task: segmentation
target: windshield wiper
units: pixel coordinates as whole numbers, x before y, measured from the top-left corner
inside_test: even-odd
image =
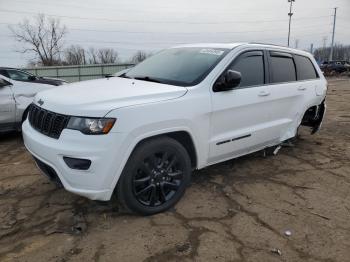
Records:
[[[120,75],[117,77],[126,78],[132,78],[128,76],[127,77],[126,73],[124,73]]]
[[[139,76],[141,77],[135,76],[137,77],[133,77],[134,79],[146,81],[159,83],[163,83],[159,80],[148,76]]]

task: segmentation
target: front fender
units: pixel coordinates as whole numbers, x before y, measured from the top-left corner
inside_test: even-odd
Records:
[[[140,127],[134,130],[127,135],[124,142],[126,146],[118,153],[123,154],[122,158],[116,171],[116,175],[114,176],[113,181],[111,185],[111,189],[114,189],[126,164],[132,153],[139,143],[146,139],[157,136],[162,135],[166,135],[171,133],[183,131],[189,134],[193,142],[196,155],[197,159],[197,168],[200,168],[204,161],[202,152],[199,150],[200,145],[196,137],[192,132],[194,131],[187,126],[176,126],[176,127],[156,129],[151,130],[147,127]],[[140,131],[143,130],[143,132]]]

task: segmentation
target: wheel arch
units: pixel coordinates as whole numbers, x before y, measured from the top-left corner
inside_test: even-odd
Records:
[[[319,105],[314,105],[310,107],[307,108],[302,118],[301,123],[302,126],[306,126],[311,128],[311,134],[313,134],[317,132],[320,128],[323,121],[326,109],[326,104],[324,99]]]
[[[133,148],[129,156],[130,157],[138,146],[147,141],[153,139],[166,136],[171,138],[175,140],[181,144],[186,150],[189,155],[191,161],[191,165],[193,169],[196,169],[198,164],[198,155],[196,149],[194,140],[189,132],[184,130],[180,130],[178,131],[172,131],[158,134],[145,137],[139,140]]]
[[[117,171],[117,175],[112,183],[111,191],[109,199],[114,195],[121,175],[124,169],[127,162],[131,156],[138,146],[147,141],[158,137],[162,137],[166,136],[174,139],[184,146],[185,149],[188,153],[190,157],[192,169],[197,169],[199,161],[198,149],[196,146],[195,140],[189,131],[185,129],[178,129],[172,130],[165,131],[158,133],[152,133],[144,134],[142,137],[136,138],[129,148],[127,153],[122,161],[118,173]]]

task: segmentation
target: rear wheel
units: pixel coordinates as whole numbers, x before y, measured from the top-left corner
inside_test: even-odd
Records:
[[[118,182],[117,189],[117,196],[119,200],[125,207],[134,212],[144,215],[150,215],[164,211],[175,205],[183,195],[190,181],[191,175],[191,165],[190,158],[186,150],[180,143],[173,139],[168,137],[162,137],[149,140],[143,143],[137,147],[129,159]]]

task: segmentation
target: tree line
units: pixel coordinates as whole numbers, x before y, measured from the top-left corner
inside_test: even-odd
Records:
[[[63,57],[62,62],[61,60],[62,65],[76,65],[99,64],[118,63],[122,62],[119,56],[117,51],[111,48],[106,48],[96,49],[93,47],[86,49],[78,45],[72,45],[63,50]],[[124,62],[133,64],[137,64],[147,58],[150,54],[146,53],[143,51],[137,51],[130,59]]]
[[[345,60],[350,61],[350,45],[346,45],[336,44],[335,45],[333,49],[333,60]],[[331,48],[329,47],[320,47],[322,48],[317,48],[313,53],[314,56],[316,60],[321,62],[330,60],[329,59],[329,57]]]
[[[10,28],[13,38],[23,46],[17,51],[21,53],[26,53],[34,55],[34,58],[29,61],[29,66],[41,65],[39,66],[73,65],[99,64],[114,63],[118,63],[122,62],[117,51],[112,48],[101,48],[97,49],[93,47],[87,48],[77,45],[72,45],[67,48],[64,44],[64,40],[67,33],[67,27],[61,24],[59,19],[45,17],[42,13],[35,17],[33,24],[27,19],[15,26]],[[350,45],[335,44],[333,51],[333,60],[350,60]],[[314,50],[313,54],[319,62],[328,61],[330,51],[330,47],[322,47]],[[143,51],[138,51],[127,61],[122,61],[129,63],[138,63],[147,58],[150,54]]]
[[[64,44],[65,37],[67,34],[67,30],[66,26],[61,24],[59,19],[51,18],[47,18],[44,14],[39,14],[32,23],[27,19],[15,26],[10,26],[9,28],[14,39],[21,44],[21,48],[16,51],[25,54],[30,54],[35,57],[27,63],[31,66],[46,66],[69,65],[103,64],[110,63],[117,63],[122,62],[117,51],[112,48],[101,48],[97,49],[93,47],[85,48],[79,45],[71,45],[67,47]],[[150,54],[143,51],[137,51],[129,60],[123,62],[132,63],[138,63],[147,58]]]

